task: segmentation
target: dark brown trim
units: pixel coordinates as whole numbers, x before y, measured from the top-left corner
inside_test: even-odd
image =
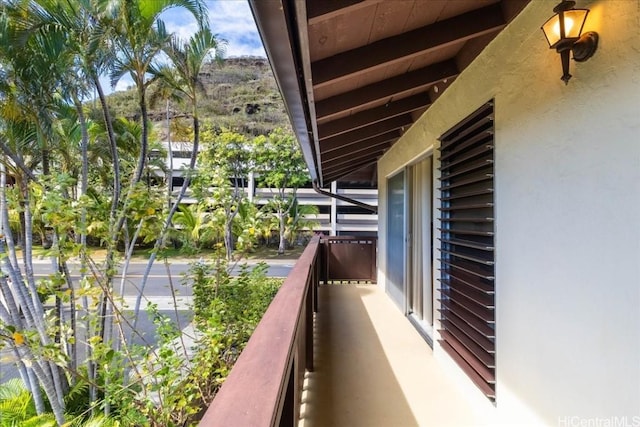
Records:
[[[321,88],[349,77],[353,77],[381,67],[389,65],[405,59],[453,44],[499,30],[506,25],[499,3],[447,19],[433,24],[391,37],[311,63],[314,82],[314,88]]]
[[[319,259],[320,236],[314,236],[286,279],[267,310],[235,364],[231,372],[198,425],[205,427],[293,425],[297,423],[299,412],[299,396],[302,390],[301,383],[295,379],[304,373],[305,368],[312,368],[303,349],[310,348],[307,340],[313,341],[313,336],[304,333],[310,330],[306,325],[313,322],[313,313],[314,301],[307,301],[316,295],[314,289],[318,284],[316,275],[312,274]],[[250,394],[260,397],[248,404],[246,397]]]
[[[441,266],[440,275],[441,328],[442,346],[452,357],[489,399],[495,400],[495,371],[496,364],[495,335],[495,237],[493,188],[494,184],[494,140],[493,103],[489,102],[464,119],[441,137],[440,158],[440,209],[441,233],[439,249]]]
[[[361,159],[376,159],[382,156],[387,147],[376,150],[371,150],[365,153],[360,156],[354,156],[350,158],[343,157],[330,161],[322,162],[322,167],[330,170],[333,168],[339,167],[343,165],[349,165]]]
[[[354,171],[364,166],[370,165],[371,163],[375,163],[378,159],[378,155],[370,155],[372,156],[363,157],[358,159],[354,159],[348,162],[341,163],[337,165],[333,165],[327,168],[327,175],[339,173],[347,173],[350,171]]]
[[[426,94],[423,93],[396,101],[387,103],[383,106],[360,112],[344,118],[318,124],[318,129],[319,139],[322,140],[330,137],[362,128],[372,124],[414,111],[419,109],[428,107],[431,102],[429,97]]]
[[[249,4],[257,26],[279,89],[283,97],[293,130],[301,148],[312,179],[321,179],[315,142],[313,136],[310,132],[312,118],[310,114],[304,88],[304,76],[298,72],[302,60],[300,56],[300,45],[297,32],[297,22],[291,17],[295,15],[292,2],[287,0],[249,0]]]
[[[410,91],[425,88],[438,82],[458,75],[459,71],[454,60],[447,60],[375,83],[316,102],[316,112],[318,120],[336,115],[351,109],[394,97]]]
[[[334,150],[324,153],[321,158],[321,163],[343,157],[352,157],[360,155],[362,151],[371,151],[379,149],[385,149],[389,147],[393,141],[397,140],[400,136],[400,132],[396,130],[380,135]]]
[[[355,173],[357,173],[358,169],[355,169],[351,168],[351,169],[330,174],[326,174],[325,178],[328,183],[339,180]],[[373,162],[358,166],[358,168],[363,168],[372,164]]]
[[[337,16],[348,13],[361,8],[370,6],[385,0],[307,0],[307,6],[308,24],[312,25]]]
[[[410,114],[406,114],[381,121],[368,126],[328,138],[320,141],[320,148],[323,153],[338,149],[347,146],[381,135],[407,127],[407,128],[413,123],[413,119]]]
[[[319,187],[317,181],[313,181],[313,188],[317,193],[339,200],[358,206],[377,214],[378,212],[378,207],[376,206],[370,205],[348,197],[326,191]],[[372,277],[376,277],[373,275],[372,273]]]

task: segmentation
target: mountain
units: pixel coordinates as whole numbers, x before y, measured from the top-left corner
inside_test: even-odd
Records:
[[[205,91],[200,95],[199,110],[201,122],[219,128],[225,128],[249,135],[267,134],[276,127],[290,127],[283,102],[267,59],[259,57],[240,57],[225,59],[222,64],[212,63],[206,64],[199,75]],[[138,119],[138,110],[134,88],[124,91],[112,93],[108,98],[109,105],[116,116],[123,116],[133,119]],[[188,107],[171,102],[169,106],[169,114],[173,141],[186,138],[191,127],[191,119],[188,114]],[[155,105],[150,105],[149,117],[154,124],[154,129],[159,139],[166,139],[166,126],[167,110],[166,101],[162,100]]]

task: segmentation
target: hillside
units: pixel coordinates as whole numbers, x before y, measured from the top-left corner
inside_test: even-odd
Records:
[[[222,65],[213,63],[205,65],[200,75],[204,90],[200,97],[200,117],[203,124],[210,124],[216,127],[232,129],[239,132],[251,135],[267,134],[276,127],[289,127],[289,123],[281,97],[267,59],[258,57],[227,58]],[[138,115],[134,89],[112,93],[108,100],[113,112],[117,115],[135,119]],[[171,120],[172,140],[183,140],[191,125],[191,120],[187,115],[187,106],[170,103],[169,114]],[[155,131],[160,139],[166,139],[166,101],[162,101],[150,106],[150,118],[154,124]]]

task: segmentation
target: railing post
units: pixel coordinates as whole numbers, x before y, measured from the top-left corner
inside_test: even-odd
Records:
[[[311,241],[276,295],[235,364],[229,375],[201,420],[199,426],[206,427],[250,426],[254,427],[297,426],[300,412],[300,407],[305,370],[313,370],[314,309],[317,309],[317,289],[321,256],[320,236],[316,236]],[[253,400],[248,396],[257,396]]]
[[[372,238],[371,241],[371,273],[370,280],[373,282],[377,282],[377,238]]]
[[[294,357],[289,374],[289,378],[287,382],[287,386],[282,409],[280,416],[279,427],[294,427],[295,409],[295,393],[296,361]]]
[[[320,258],[321,256],[320,265],[320,279],[324,284],[328,284],[328,250],[329,244],[327,239],[322,238],[320,241]]]
[[[305,356],[306,360],[305,367],[309,372],[313,372],[314,368],[314,308],[315,270],[312,266],[310,279],[311,283],[309,285],[306,299],[305,316],[306,316],[305,323]]]

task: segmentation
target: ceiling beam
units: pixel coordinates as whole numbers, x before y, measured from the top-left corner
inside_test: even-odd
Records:
[[[330,117],[353,108],[389,98],[415,89],[427,87],[440,81],[457,76],[459,72],[454,60],[448,60],[419,69],[381,81],[347,92],[316,102],[316,114],[318,120]]]
[[[322,168],[329,168],[344,164],[345,165],[351,165],[360,158],[365,158],[365,153],[368,157],[370,155],[376,158],[381,157],[384,153],[391,146],[390,142],[374,147],[370,147],[365,150],[360,150],[359,154],[354,152],[351,156],[343,156],[335,159],[325,160],[321,160]]]
[[[361,174],[365,172],[367,168],[371,168],[371,177],[367,177],[367,181],[372,181],[372,182],[376,179],[377,173],[377,164],[374,162],[358,167],[358,169],[351,171],[347,171],[341,172],[334,174],[329,175],[330,181],[326,181],[328,182],[346,179],[355,175]]]
[[[423,93],[396,101],[388,103],[382,106],[360,112],[350,116],[332,121],[318,124],[318,136],[320,140],[352,130],[361,128],[371,124],[429,106],[431,102],[429,96]]]
[[[364,152],[360,157],[356,155],[352,156],[349,158],[341,158],[325,162],[322,163],[323,170],[327,170],[330,168],[334,168],[342,166],[353,166],[354,160],[358,162],[361,158],[364,159],[376,159],[382,156],[387,147],[379,148],[379,149],[368,152],[365,156]]]
[[[308,0],[306,5],[308,21],[308,25],[312,25],[335,17],[347,13],[349,13],[361,8],[377,4],[385,0]]]
[[[333,160],[329,162],[322,162],[322,170],[331,173],[337,169],[341,169],[345,166],[349,166],[349,167],[360,164],[362,162],[374,160],[378,159],[382,154],[385,150],[378,150],[372,153],[362,154],[358,156],[353,156],[349,159],[341,159]]]
[[[399,131],[395,130],[378,136],[360,141],[360,142],[343,147],[339,149],[324,153],[322,153],[321,162],[352,155],[361,151],[368,150],[382,146],[388,146],[391,142],[400,138],[401,134]]]
[[[401,34],[391,37],[314,62],[312,67],[314,90],[326,86],[346,78],[355,76],[406,59],[455,43],[468,40],[501,29],[506,25],[500,3],[472,11]]]
[[[342,181],[351,181],[368,182],[372,185],[376,182],[377,178],[377,167],[373,164],[361,168],[355,171],[347,173],[339,178]]]
[[[322,154],[334,150],[386,133],[390,131],[400,129],[406,126],[410,126],[413,122],[413,117],[409,114],[395,117],[382,121],[376,123],[369,126],[345,133],[320,141],[320,150]]]
[[[343,176],[355,171],[361,168],[361,167],[369,165],[378,161],[378,157],[368,157],[361,159],[356,159],[352,162],[346,165],[339,166],[327,168],[326,172],[323,167],[324,179],[328,178],[334,175],[338,175]]]

